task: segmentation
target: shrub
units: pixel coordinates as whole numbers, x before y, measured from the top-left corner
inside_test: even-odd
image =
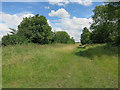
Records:
[[[67,32],[63,31],[59,31],[55,33],[54,39],[54,43],[62,43],[66,44],[69,43],[70,44],[75,43],[74,40],[75,39],[70,39],[70,37]]]
[[[21,37],[17,35],[9,35],[9,34],[5,36],[2,38],[2,45],[4,46],[9,45],[13,45],[18,44],[27,43],[28,41],[25,37]]]

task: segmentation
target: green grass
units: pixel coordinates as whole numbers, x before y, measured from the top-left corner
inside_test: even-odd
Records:
[[[118,51],[117,47],[109,47],[106,45],[90,45],[86,47],[86,48],[77,44],[73,45],[64,45],[60,44],[52,45],[44,45],[30,44],[28,45],[20,45],[3,47],[2,58],[3,62],[2,66],[3,70],[2,78],[3,88],[32,88],[117,88],[118,86],[118,57],[117,55]]]

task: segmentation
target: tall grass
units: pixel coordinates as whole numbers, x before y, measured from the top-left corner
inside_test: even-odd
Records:
[[[107,88],[111,88],[118,87],[118,63],[117,48],[115,47],[109,48],[104,45],[99,45],[89,46],[85,48],[76,44],[77,45],[64,45],[60,44],[52,45],[45,45],[30,44],[26,45],[20,45],[3,47],[2,59],[3,61],[3,76],[2,74],[3,80],[3,87],[8,88],[12,87],[27,88],[25,87],[32,88],[61,88],[59,87],[66,88],[102,88],[106,87]]]

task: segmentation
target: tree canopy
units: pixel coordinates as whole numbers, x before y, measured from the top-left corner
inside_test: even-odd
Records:
[[[53,32],[50,30],[52,29],[47,22],[47,21],[46,17],[42,16],[43,15],[39,16],[39,14],[36,15],[32,17],[27,18],[27,17],[23,19],[23,20],[18,27],[18,33],[16,34],[20,35],[24,35],[27,39],[28,38],[30,42],[32,42],[42,44],[46,44],[51,43],[51,41],[53,37]]]
[[[85,35],[84,31],[81,36],[82,39],[81,40],[82,43],[84,44],[90,35],[89,41],[91,41],[91,43],[109,43],[113,45],[120,45],[120,34],[119,36],[120,32],[120,2],[111,2],[109,3],[105,3],[105,5],[96,6],[94,10],[93,9],[94,14],[92,18],[93,20],[93,22],[90,27],[91,33],[91,34],[85,37],[84,35]],[[84,36],[84,40],[83,38]]]
[[[81,43],[84,44],[90,44],[91,43],[90,38],[90,34],[91,34],[89,30],[88,30],[86,26],[83,30],[83,33],[81,35]]]
[[[13,31],[9,32],[12,34],[9,34],[3,37],[2,40],[2,44],[5,45],[14,44],[18,44],[30,42],[34,43],[45,44],[51,43],[51,42],[53,38],[53,32],[50,30],[52,29],[47,22],[47,21],[46,17],[42,16],[43,15],[39,16],[39,14],[38,14],[32,17],[27,17],[23,18],[22,22],[18,25],[18,30],[12,29],[11,30]]]
[[[71,40],[70,37],[67,33],[67,32],[62,31],[60,32],[53,33],[51,25],[50,27],[45,16],[41,15],[40,17],[39,14],[36,15],[32,17],[27,17],[23,18],[22,22],[18,25],[18,30],[17,30],[10,28],[11,30],[10,34],[7,35],[2,38],[2,45],[6,46],[7,45],[23,44],[24,43],[31,43],[46,44],[55,43],[53,42],[58,43],[75,43],[74,39],[72,38]]]
[[[72,37],[70,40],[70,37],[67,32],[63,31],[57,31],[59,32],[55,32],[54,41],[56,43],[67,43],[65,44],[70,43],[75,43],[74,39]]]

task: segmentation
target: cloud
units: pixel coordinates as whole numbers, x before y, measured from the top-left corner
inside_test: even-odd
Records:
[[[49,4],[61,6],[64,6],[70,3],[76,3],[86,6],[88,6],[92,4],[92,0],[3,0],[2,2],[49,2]],[[103,2],[100,0],[93,0],[95,2]],[[108,1],[110,0],[107,0]],[[104,1],[105,1],[105,0],[104,0]]]
[[[48,6],[43,7],[46,9],[50,9],[50,7]]]
[[[7,35],[5,34],[9,33],[10,29],[9,31],[9,28],[17,28],[17,27],[20,23],[24,17],[35,16],[33,14],[28,12],[24,12],[12,15],[11,14],[7,14],[3,12],[0,12],[0,23],[1,21],[0,26],[0,39],[3,35]],[[3,24],[3,22],[4,22],[4,23]]]
[[[61,3],[58,3],[58,6],[63,6],[65,4]]]
[[[47,23],[50,24],[48,25],[52,27],[52,31],[54,32],[54,28],[53,28],[52,24],[48,18]]]
[[[0,16],[0,21],[6,22],[5,23],[6,25],[12,27],[10,26],[15,26],[19,24],[22,20],[24,16],[25,17],[34,16],[34,15],[28,12],[25,12],[12,15],[11,14],[7,14],[3,12],[0,12],[0,14],[3,16]]]
[[[51,26],[52,26],[50,20],[48,18],[47,23]]]
[[[92,23],[92,18],[78,18],[74,16],[75,17],[69,18],[71,17],[61,18],[57,20],[53,20],[52,22],[55,22],[50,24],[52,25],[54,30],[52,31],[66,31],[70,36],[75,38],[75,41],[79,41],[80,40],[80,36],[84,27],[90,28],[88,27],[90,27],[90,23]],[[53,15],[53,16],[57,16],[55,15],[57,14]],[[68,11],[67,13],[69,14]]]
[[[57,25],[55,26],[58,26],[56,29],[57,31],[57,28],[60,28],[61,28],[61,30],[68,32],[68,34],[72,37],[74,37],[76,41],[79,41],[80,37],[81,34],[84,27],[85,27],[89,28],[90,24],[91,21],[92,23],[92,19],[90,17],[89,19],[85,18],[79,18],[73,17],[72,19],[68,18],[64,19],[59,19],[58,23],[54,23]],[[58,30],[59,32],[60,29],[59,30]]]
[[[8,32],[9,30],[8,26],[6,24],[0,23],[0,35],[4,35],[3,34]]]
[[[49,4],[53,5],[64,6],[67,4],[69,4],[69,1],[67,0],[48,0]]]
[[[70,17],[70,14],[63,8],[59,9],[55,12],[53,9],[48,15],[51,16],[56,16],[60,18],[66,18]]]
[[[2,23],[0,23],[0,41],[3,36],[4,35],[8,33],[9,31],[9,29],[7,25]]]
[[[88,6],[92,5],[92,0],[70,0],[70,2],[75,3],[82,4],[80,5]]]
[[[48,0],[49,4],[55,5],[55,4],[59,6],[65,6],[66,4],[73,3],[77,3],[85,6],[89,6],[92,5],[92,0]]]

